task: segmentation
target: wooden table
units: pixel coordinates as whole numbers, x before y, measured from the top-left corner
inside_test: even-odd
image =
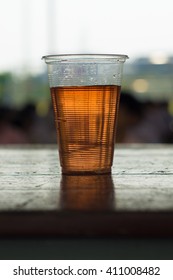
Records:
[[[116,146],[112,175],[84,176],[62,176],[60,172],[57,149],[57,146],[49,146],[0,146],[0,233],[1,237],[6,236],[32,236],[71,237],[115,237],[119,236],[132,237],[173,237],[173,145],[124,145]]]

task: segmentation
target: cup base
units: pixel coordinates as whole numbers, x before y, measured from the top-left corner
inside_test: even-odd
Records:
[[[67,175],[98,175],[107,174],[111,174],[111,168],[98,170],[93,170],[91,171],[92,170],[87,171],[89,170],[85,171],[78,171],[66,170],[62,168],[62,174]]]

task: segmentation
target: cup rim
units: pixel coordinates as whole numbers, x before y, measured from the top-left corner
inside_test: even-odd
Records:
[[[76,63],[85,62],[104,62],[104,61],[109,63],[120,62],[125,62],[125,61],[130,58],[126,55],[122,54],[54,54],[50,55],[46,55],[41,58],[44,59],[46,63],[57,62],[65,63],[70,62]]]

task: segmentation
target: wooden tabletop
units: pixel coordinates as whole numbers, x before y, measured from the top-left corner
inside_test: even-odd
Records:
[[[53,145],[35,146],[0,146],[0,236],[83,236],[87,237],[96,236],[108,236],[112,237],[119,236],[147,236],[151,237],[162,236],[173,236],[173,145],[117,145],[115,151],[114,163],[112,171],[112,175],[70,176],[61,175],[58,156],[57,147]]]

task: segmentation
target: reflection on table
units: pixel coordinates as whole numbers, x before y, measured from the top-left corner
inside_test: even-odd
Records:
[[[111,175],[91,175],[87,176],[83,175],[79,176],[74,176],[64,175],[61,177],[60,190],[60,209],[77,210],[106,210],[113,209],[115,206],[114,187],[114,183]]]

